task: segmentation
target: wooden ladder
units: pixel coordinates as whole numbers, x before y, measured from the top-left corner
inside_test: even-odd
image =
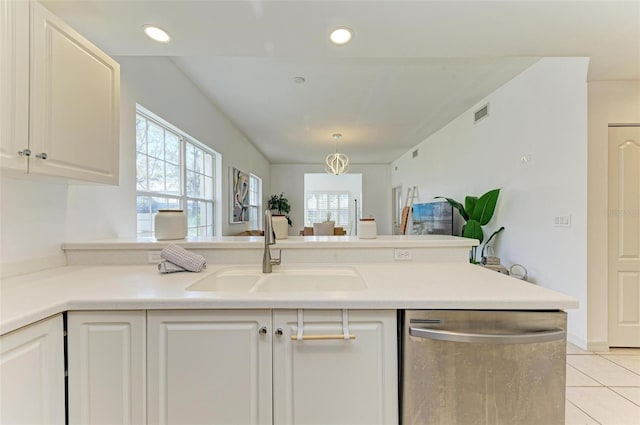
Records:
[[[406,198],[405,205],[402,210],[401,217],[400,232],[402,235],[406,235],[408,220],[410,214],[415,200],[419,200],[418,191],[417,186],[414,186],[408,189]]]

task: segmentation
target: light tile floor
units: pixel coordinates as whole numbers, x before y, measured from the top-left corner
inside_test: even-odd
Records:
[[[584,351],[569,343],[567,347],[566,404],[566,425],[640,425],[640,349],[612,349],[607,352],[600,353]]]

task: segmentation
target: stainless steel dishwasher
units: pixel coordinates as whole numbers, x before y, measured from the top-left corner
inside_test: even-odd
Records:
[[[401,313],[402,328],[400,360],[401,392],[401,423],[405,425],[556,425],[564,425],[566,349],[566,313],[559,311],[478,311],[456,310],[407,310]]]

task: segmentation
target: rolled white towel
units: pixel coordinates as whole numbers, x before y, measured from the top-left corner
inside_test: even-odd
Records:
[[[166,260],[161,262],[158,265],[158,269],[160,273],[165,274],[179,272],[183,272],[187,271],[186,269],[175,264]]]
[[[162,258],[189,271],[196,272],[201,272],[206,266],[206,260],[203,256],[190,252],[179,246],[172,244],[170,244],[161,251],[161,258]]]

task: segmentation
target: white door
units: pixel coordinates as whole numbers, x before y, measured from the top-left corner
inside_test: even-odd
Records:
[[[17,153],[28,148],[29,80],[29,1],[0,0],[0,166],[17,169],[27,172],[28,156],[21,156]]]
[[[62,316],[58,315],[51,318],[15,331],[0,337],[0,424],[65,424],[64,353]]]
[[[610,127],[609,132],[609,242],[608,250],[609,254],[608,266],[609,270],[609,300],[608,304],[609,318],[609,346],[640,347],[640,127]]]
[[[31,44],[30,129],[30,172],[96,182],[118,184],[119,101],[120,85],[118,64],[112,59],[67,25],[38,2],[33,2],[31,9]]]
[[[271,395],[272,386],[271,371],[272,353],[271,310],[231,310],[204,311],[192,310],[188,311],[148,311],[148,418],[150,424],[212,424],[229,425],[270,424],[272,420]]]
[[[393,228],[392,231],[394,235],[401,235],[401,220],[403,204],[402,203],[402,186],[397,186],[392,189],[392,203],[393,207],[392,212],[392,224]]]
[[[274,314],[274,357],[273,372],[274,424],[317,424],[322,425],[345,424],[353,425],[360,424],[393,424],[398,422],[396,311],[361,311],[349,310],[348,315],[349,331],[356,339],[343,339],[343,318],[340,310],[303,310],[303,335],[334,335],[336,339],[294,341],[291,337],[297,334],[297,310],[276,310]]]
[[[94,311],[90,312],[68,312],[68,330],[69,424],[146,424],[146,334],[145,329],[146,311],[111,311],[107,312]]]

